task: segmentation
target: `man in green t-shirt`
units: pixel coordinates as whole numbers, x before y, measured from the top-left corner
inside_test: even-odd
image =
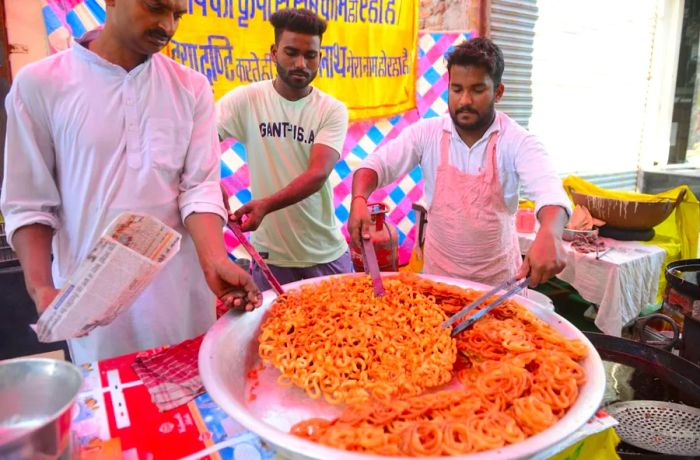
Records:
[[[352,272],[352,266],[347,244],[334,213],[333,196],[328,177],[339,157],[346,135],[348,120],[347,110],[343,103],[309,85],[317,75],[321,57],[320,46],[327,24],[312,11],[303,9],[279,10],[269,18],[275,33],[275,41],[270,50],[277,67],[277,78],[236,88],[220,99],[216,106],[218,132],[221,138],[235,137],[245,145],[251,181],[252,200],[231,214],[244,231],[254,231],[251,240],[282,284],[323,275]],[[269,287],[259,268],[254,264],[253,277],[262,290]]]

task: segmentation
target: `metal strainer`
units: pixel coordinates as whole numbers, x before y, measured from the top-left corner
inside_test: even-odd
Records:
[[[616,403],[606,407],[609,414],[618,420],[619,424],[614,428],[622,440],[631,445],[654,452],[671,455],[700,456],[700,409],[685,405],[665,402],[640,400]]]

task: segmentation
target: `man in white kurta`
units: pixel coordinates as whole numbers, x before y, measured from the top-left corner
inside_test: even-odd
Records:
[[[8,241],[15,245],[24,269],[27,287],[41,313],[52,297],[42,298],[41,292],[51,280],[40,280],[41,262],[31,262],[50,255],[32,255],[37,243],[26,244],[23,228],[52,231],[52,285],[59,289],[76,269],[108,224],[122,211],[136,211],[154,216],[183,235],[180,252],[168,263],[130,308],[109,325],[93,330],[88,336],[68,341],[72,359],[78,363],[106,358],[166,344],[173,344],[205,332],[215,319],[215,293],[222,297],[228,288],[242,288],[253,295],[257,291],[249,276],[226,259],[221,227],[227,217],[219,187],[219,147],[214,121],[213,93],[205,77],[157,53],[148,55],[129,70],[104,58],[89,45],[110,28],[109,17],[105,30],[92,33],[69,49],[28,66],[19,72],[6,101],[8,117],[5,156],[6,173],[2,189],[1,208],[5,218]],[[194,216],[210,219],[206,231],[195,221]],[[165,22],[157,17],[146,35]],[[199,256],[204,273],[197,262]]]

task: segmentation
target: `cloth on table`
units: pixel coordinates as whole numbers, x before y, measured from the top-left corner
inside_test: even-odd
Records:
[[[650,303],[655,303],[659,277],[665,254],[660,248],[649,247],[637,242],[613,242],[606,240],[607,246],[614,248],[602,259],[596,260],[594,254],[584,254],[574,251],[567,251],[566,267],[557,277],[573,285],[583,298],[599,306],[595,321],[596,326],[606,334],[620,336],[624,326],[639,315],[641,308]]]
[[[638,316],[642,308],[648,304],[655,303],[659,279],[659,275],[666,253],[661,247],[646,245],[636,241],[618,241],[605,238],[600,238],[610,250],[600,260],[596,260],[595,253],[584,254],[574,250],[569,242],[564,243],[566,266],[557,277],[573,286],[584,299],[599,306],[595,322],[596,326],[606,334],[620,336],[624,325]],[[521,253],[526,254],[535,240],[535,234],[520,233],[518,236]]]
[[[148,389],[153,402],[161,412],[181,406],[205,391],[199,375],[198,366],[198,354],[204,335],[197,337],[163,349],[152,354],[138,355],[132,367],[141,380]],[[216,315],[217,319],[230,310],[217,298],[216,303]]]
[[[146,387],[151,395],[151,399],[161,412],[175,408],[187,403],[200,394],[204,392],[204,388],[198,372],[198,354],[204,335],[200,336],[166,348],[151,355],[138,356],[132,366],[134,370]]]

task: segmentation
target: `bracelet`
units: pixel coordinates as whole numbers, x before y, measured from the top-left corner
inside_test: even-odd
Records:
[[[364,200],[367,205],[368,199],[362,195],[354,195],[351,200],[351,205],[354,200],[359,198]]]

